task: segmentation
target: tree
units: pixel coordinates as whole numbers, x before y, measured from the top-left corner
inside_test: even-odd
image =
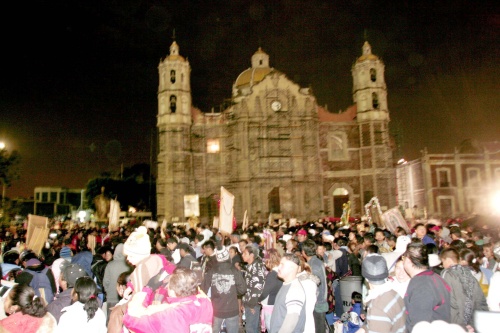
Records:
[[[18,152],[14,150],[10,153],[4,148],[0,150],[0,180],[2,187],[2,207],[3,217],[8,216],[8,214],[5,214],[6,212],[5,196],[6,188],[10,187],[13,181],[19,179],[19,165],[21,157]]]
[[[95,209],[93,201],[95,197],[101,193],[101,187],[105,187],[105,195],[112,199],[117,199],[120,203],[122,211],[128,209],[128,206],[132,206],[141,210],[155,211],[156,197],[151,192],[155,191],[156,185],[150,174],[150,166],[146,164],[136,164],[129,168],[125,168],[121,177],[114,177],[109,173],[103,173],[98,177],[92,179],[87,183],[86,192],[86,197],[90,207]]]

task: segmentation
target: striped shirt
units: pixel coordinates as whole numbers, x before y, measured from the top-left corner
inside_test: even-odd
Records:
[[[405,332],[405,322],[406,318],[404,301],[396,291],[392,290],[388,290],[367,303],[367,313],[365,331],[369,333],[401,333]]]

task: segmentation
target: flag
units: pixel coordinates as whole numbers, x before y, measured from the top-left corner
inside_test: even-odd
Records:
[[[221,186],[221,197],[219,211],[219,230],[226,232],[230,234],[233,230],[232,225],[233,227],[233,220],[234,212],[233,208],[234,204],[234,195]]]

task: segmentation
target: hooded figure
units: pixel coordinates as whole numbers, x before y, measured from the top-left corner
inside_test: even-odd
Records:
[[[131,270],[131,267],[127,264],[125,256],[123,252],[124,244],[118,244],[115,249],[113,256],[113,260],[108,263],[106,267],[103,280],[103,284],[104,290],[106,294],[106,298],[108,303],[108,307],[113,307],[119,301],[119,297],[116,288],[117,280],[120,274],[127,271]]]

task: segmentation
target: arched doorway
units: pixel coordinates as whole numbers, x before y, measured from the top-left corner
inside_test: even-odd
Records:
[[[343,205],[349,201],[349,192],[346,188],[340,187],[336,188],[333,192],[333,216],[336,217],[341,217],[341,216],[343,212]]]

